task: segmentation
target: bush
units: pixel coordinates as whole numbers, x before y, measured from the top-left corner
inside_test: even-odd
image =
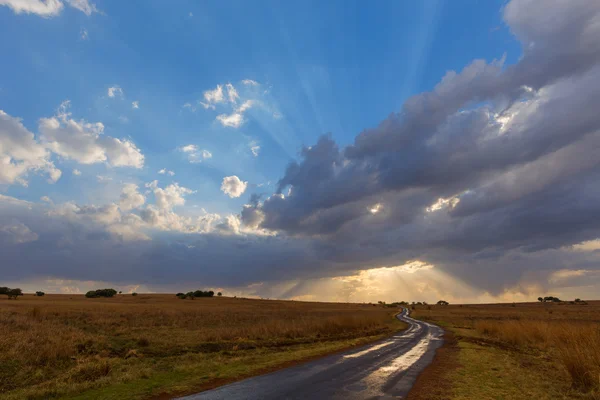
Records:
[[[193,292],[191,292],[191,291],[184,294],[185,293],[177,293],[176,296],[177,297],[181,299],[188,298],[193,299],[197,297],[213,297],[215,293],[213,292],[215,291],[207,291],[197,290]],[[221,295],[220,293],[219,296]]]
[[[45,295],[45,293],[41,291],[36,291],[35,295],[40,297]]]
[[[100,289],[88,291],[85,296],[88,298],[105,297],[107,297],[106,298],[115,296],[117,293],[117,291],[111,288],[107,289]]]
[[[221,297],[223,295],[221,294],[223,293],[219,292],[218,291],[217,296]]]
[[[17,288],[13,289],[9,289],[7,295],[10,300],[12,298],[16,300],[18,296],[22,296],[23,294],[21,289],[20,288]]]
[[[21,289],[19,288],[12,289],[7,287],[0,287],[0,295],[7,295],[9,300],[10,299],[12,298],[17,299],[17,296],[22,296],[23,294]]]
[[[132,296],[137,296],[138,295],[135,291],[134,293],[133,291]]]

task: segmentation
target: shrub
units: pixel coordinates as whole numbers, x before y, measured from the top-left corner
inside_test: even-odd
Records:
[[[217,296],[221,297],[223,295],[221,294],[223,293],[219,292],[218,291]]]
[[[23,294],[21,289],[20,288],[16,288],[14,289],[9,289],[8,293],[6,293],[9,299],[13,298],[14,299],[16,300],[18,296],[22,296]]]
[[[137,296],[138,295],[135,291],[134,293],[133,291],[132,296]]]
[[[100,289],[88,291],[85,296],[88,298],[105,297],[112,297],[117,294],[117,291],[111,288],[107,289]]]
[[[45,295],[45,293],[41,291],[36,291],[35,295],[40,297]]]
[[[444,300],[440,300],[436,303],[439,305],[449,305],[449,302],[448,302]]]
[[[22,296],[23,294],[21,289],[19,288],[12,289],[7,287],[0,287],[0,295],[7,295],[9,300],[10,299],[12,298],[17,299],[17,296]]]

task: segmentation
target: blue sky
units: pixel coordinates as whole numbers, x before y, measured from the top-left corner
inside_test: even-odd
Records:
[[[254,296],[347,301],[397,300],[397,292],[412,300],[493,301],[535,299],[542,294],[583,297],[600,289],[600,187],[600,116],[600,41],[598,0],[548,1],[542,9],[535,0],[485,1],[327,1],[216,1],[0,0],[0,258],[5,284],[74,294],[104,284],[139,291],[184,291],[201,287]]]
[[[22,118],[24,125],[35,133],[38,118],[51,116],[64,100],[70,100],[73,119],[104,123],[106,135],[130,138],[145,156],[144,168],[119,170],[101,165],[77,166],[66,161],[59,164],[81,170],[83,175],[74,180],[67,172],[55,185],[47,184],[43,178],[34,178],[28,188],[16,187],[3,188],[9,194],[32,201],[46,195],[57,201],[95,202],[101,190],[94,178],[100,174],[141,183],[160,178],[165,183],[172,180],[198,192],[188,197],[186,206],[200,206],[212,212],[237,212],[250,190],[237,200],[226,197],[219,189],[224,176],[235,175],[254,185],[277,182],[291,157],[297,157],[301,146],[314,144],[320,135],[329,131],[340,144],[349,144],[360,130],[375,126],[392,111],[397,111],[408,96],[432,88],[448,69],[458,69],[474,58],[499,59],[505,51],[510,60],[516,60],[521,50],[501,20],[502,2],[466,2],[451,6],[442,2],[383,2],[374,8],[366,4],[342,2],[283,3],[279,2],[185,2],[169,3],[154,0],[141,6],[126,2],[96,2],[98,11],[88,15],[68,6],[55,18],[42,18],[34,14],[15,14],[9,7],[0,7],[0,21],[5,39],[0,44],[0,50],[8,61],[1,64],[0,103],[8,114]],[[196,103],[205,91],[230,82],[239,90],[250,90],[281,118],[269,118],[268,111],[252,111],[245,116],[246,122],[238,128],[226,127],[214,120],[219,111],[205,110]],[[203,163],[191,164],[175,148],[191,144],[210,151],[213,157]],[[121,87],[124,95],[110,98],[106,94],[109,87]],[[260,83],[260,89],[248,88],[241,82],[247,78]],[[174,177],[156,175],[163,168],[176,172]],[[254,141],[261,149],[255,158],[249,148]],[[188,102],[198,108],[194,114],[181,107]],[[139,110],[131,107],[132,101],[139,101]]]

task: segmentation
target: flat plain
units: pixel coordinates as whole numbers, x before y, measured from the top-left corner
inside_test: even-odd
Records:
[[[567,302],[432,306],[415,306],[413,317],[441,325],[447,332],[445,346],[439,350],[434,363],[421,375],[409,397],[413,400],[458,399],[600,399],[600,301],[588,301],[586,305]]]
[[[15,300],[0,299],[0,396],[4,399],[42,399],[57,398],[80,399],[165,399],[175,395],[192,393],[228,382],[376,340],[401,329],[405,326],[393,317],[399,310],[364,304],[322,303],[214,297],[181,300],[172,294],[118,295],[112,298],[86,298],[82,295],[46,295],[42,297],[27,294]]]

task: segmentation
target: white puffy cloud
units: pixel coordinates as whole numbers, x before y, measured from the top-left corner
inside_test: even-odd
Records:
[[[218,105],[227,111],[216,116],[216,120],[222,125],[226,127],[237,128],[241,127],[246,121],[244,114],[252,107],[260,103],[256,98],[244,98],[232,83],[218,84],[215,89],[203,92],[203,99],[197,103],[206,109],[216,110]],[[255,86],[259,85],[256,81],[248,80],[242,80],[243,86]],[[196,112],[196,107],[188,102],[182,106],[193,112]],[[246,89],[242,91],[252,97],[257,96],[252,90]]]
[[[72,174],[76,176],[80,176],[82,174],[80,170],[76,169],[73,169],[72,172]]]
[[[219,122],[224,126],[227,127],[239,128],[244,122],[244,118],[242,114],[237,112],[235,112],[231,114],[223,114],[219,115],[216,117]]]
[[[208,90],[203,93],[204,102],[199,103],[206,109],[216,109],[215,104],[221,103],[225,102],[225,97],[222,85],[218,85],[214,90]],[[185,103],[188,104],[190,103]]]
[[[212,153],[205,149],[200,149],[197,145],[189,144],[179,148],[179,151],[183,152],[187,156],[189,163],[199,163],[205,160],[212,158]]]
[[[59,0],[48,0],[44,1],[40,0],[0,0],[0,6],[2,5],[7,6],[13,10],[16,14],[25,13],[37,14],[37,15],[48,18],[59,15],[65,5]]]
[[[112,86],[107,89],[107,93],[109,98],[121,97],[125,94],[124,93],[121,87],[117,86]]]
[[[221,186],[221,190],[231,198],[236,198],[241,196],[247,188],[248,182],[242,181],[237,176],[233,175],[233,176],[224,177]]]
[[[122,211],[127,211],[141,207],[145,203],[145,199],[144,195],[138,192],[138,185],[130,183],[123,186],[122,192],[120,197],[119,206]]]
[[[160,170],[159,169],[158,174],[165,175],[165,174],[170,176],[174,176],[176,174],[172,171],[164,168]]]
[[[132,108],[135,109],[139,109],[139,101],[133,101],[132,104]]]
[[[104,135],[104,126],[101,122],[89,123],[83,120],[79,121],[70,118],[71,114],[67,112],[70,102],[66,101],[61,106],[57,115],[50,118],[41,118],[39,124],[39,130],[42,135],[41,140],[44,145],[58,155],[71,159],[83,164],[90,164],[104,162],[116,167],[129,167],[142,168],[144,164],[144,156],[132,141],[125,139],[120,139]]]
[[[144,185],[153,191],[157,205],[160,210],[170,210],[174,207],[186,204],[184,196],[195,193],[195,191],[181,186],[177,183],[171,184],[164,188],[165,189],[158,187],[158,181],[155,180]]]
[[[27,185],[26,177],[32,172],[43,172],[48,174],[50,182],[55,182],[61,177],[61,171],[55,167],[53,163],[50,159],[51,154],[44,146],[35,139],[34,134],[28,131],[23,125],[19,119],[9,115],[0,109],[0,184],[8,184],[19,183],[25,186]]]

